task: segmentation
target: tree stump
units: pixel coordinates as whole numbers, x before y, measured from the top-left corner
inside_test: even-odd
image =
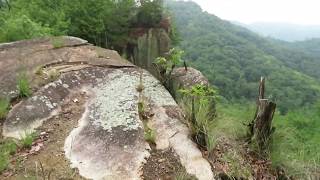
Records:
[[[264,153],[268,152],[268,149],[271,136],[274,130],[272,126],[272,122],[274,114],[276,108],[276,104],[275,103],[270,101],[264,97],[265,93],[265,78],[261,77],[259,89],[259,95],[257,99],[257,106],[254,118],[250,124],[249,123],[250,141],[257,144],[259,151]]]

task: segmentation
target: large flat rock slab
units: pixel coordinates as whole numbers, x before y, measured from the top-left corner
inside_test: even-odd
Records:
[[[0,44],[0,67],[1,71],[0,78],[0,97],[8,97],[13,98],[18,95],[17,87],[17,76],[22,73],[26,74],[31,82],[34,79],[35,73],[40,67],[48,66],[56,64],[67,64],[71,65],[82,64],[86,64],[92,66],[111,66],[115,67],[134,66],[123,58],[115,51],[101,48],[93,46],[87,43],[87,41],[73,37],[63,36],[65,37],[45,38],[21,41],[10,43]],[[53,46],[55,39],[57,39],[62,42],[61,47],[55,47]]]

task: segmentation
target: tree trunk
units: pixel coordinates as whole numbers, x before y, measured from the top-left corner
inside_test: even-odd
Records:
[[[274,130],[272,126],[272,122],[274,114],[276,108],[276,104],[264,98],[265,92],[265,78],[261,77],[259,89],[259,95],[257,101],[257,107],[256,112],[254,118],[250,124],[249,123],[250,136],[250,140],[255,142],[258,146],[260,152],[267,152],[271,136]]]

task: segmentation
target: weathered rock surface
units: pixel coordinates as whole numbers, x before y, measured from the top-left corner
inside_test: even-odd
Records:
[[[146,30],[142,29],[138,29],[136,30],[137,32],[133,32],[133,36],[135,40],[134,44],[130,44],[127,50],[128,55],[132,57],[131,61],[136,65],[145,69],[152,73],[153,75],[157,75],[157,71],[154,66],[153,64],[156,58],[160,56],[164,56],[169,50],[169,49],[171,42],[170,38],[167,33],[165,29],[159,28],[154,28],[152,29],[148,29],[145,33],[144,31]]]
[[[193,86],[198,84],[205,85],[209,85],[209,82],[207,78],[199,71],[191,67],[187,67],[187,72],[184,67],[180,67],[173,70],[170,81],[170,92],[177,100],[178,102],[181,97],[179,97],[179,92],[178,94],[179,89],[183,89],[192,87]]]
[[[0,47],[0,67],[1,71],[0,82],[0,97],[5,97],[9,96],[11,98],[16,97],[18,94],[16,86],[17,84],[17,76],[21,73],[27,74],[32,81],[34,78],[34,72],[41,67],[54,64],[66,65],[85,64],[88,66],[133,66],[126,61],[122,59],[116,51],[112,51],[89,45],[85,40],[73,37],[59,37],[59,39],[62,43],[61,47],[57,48],[53,47],[53,38],[46,38],[34,40],[21,41],[17,42],[1,44]]]
[[[214,179],[210,164],[203,158],[199,149],[189,138],[189,132],[187,127],[183,122],[183,114],[167,90],[149,73],[138,68],[124,60],[114,51],[101,49],[87,44],[81,40],[68,37],[63,38],[68,47],[53,48],[48,39],[25,41],[10,44],[0,45],[0,68],[6,68],[5,73],[0,73],[0,80],[7,80],[1,83],[0,88],[4,96],[16,96],[16,76],[19,66],[15,63],[22,59],[29,75],[35,78],[34,70],[35,66],[43,66],[47,69],[54,69],[62,74],[52,82],[36,89],[31,98],[25,99],[15,105],[8,115],[3,127],[3,136],[19,138],[41,126],[43,122],[54,121],[53,115],[62,113],[60,109],[64,101],[73,93],[85,93],[88,97],[84,105],[85,110],[78,121],[78,127],[72,130],[66,139],[64,145],[65,156],[70,160],[71,166],[78,169],[81,176],[90,179],[141,179],[142,167],[149,155],[150,146],[144,139],[143,124],[139,117],[138,110],[138,101],[139,93],[136,89],[140,82],[140,77],[142,72],[143,95],[147,97],[154,115],[150,120],[150,125],[156,132],[156,149],[163,149],[171,148],[177,155],[188,173],[194,175],[199,179],[208,180]],[[75,104],[78,99],[74,99]]]

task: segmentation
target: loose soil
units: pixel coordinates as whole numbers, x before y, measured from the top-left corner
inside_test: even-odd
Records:
[[[143,169],[143,178],[146,180],[174,180],[179,176],[184,176],[183,180],[196,180],[196,178],[192,176],[188,175],[185,169],[181,164],[179,158],[171,149],[167,149],[169,150],[154,150],[150,151],[151,155],[147,160],[146,164],[144,164]]]
[[[41,127],[37,129],[38,138],[34,141],[31,149],[20,149],[17,154],[15,154],[7,171],[3,172],[0,176],[0,179],[7,179],[11,180],[28,179],[83,179],[75,169],[70,168],[70,162],[65,158],[63,146],[66,138],[72,130],[78,125],[78,121],[81,117],[85,109],[83,105],[88,97],[87,97],[85,93],[75,93],[70,96],[61,107],[61,113],[45,121]]]

